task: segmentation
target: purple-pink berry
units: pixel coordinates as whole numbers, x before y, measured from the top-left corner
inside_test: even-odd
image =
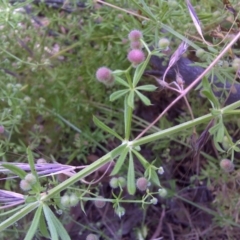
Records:
[[[131,49],[141,49],[142,47],[142,43],[139,41],[132,41],[130,44]]]
[[[136,183],[137,187],[140,191],[145,191],[147,189],[148,185],[148,181],[145,177],[142,177],[138,178]]]
[[[105,67],[102,67],[98,69],[96,73],[96,77],[98,80],[98,81],[109,84],[110,83],[112,83],[114,79],[112,73],[112,72],[109,68]]]
[[[145,55],[143,51],[138,49],[132,49],[128,54],[128,56],[127,57],[130,62],[135,66],[136,66],[141,63],[145,60]]]
[[[98,196],[96,200],[95,199],[94,203],[97,208],[102,208],[106,205],[106,201],[104,201],[104,198],[103,196]],[[103,200],[101,200],[102,198]]]
[[[5,130],[4,126],[0,126],[0,134],[3,134]]]
[[[140,40],[141,37],[142,39],[142,32],[138,30],[133,30],[129,33],[128,37],[130,41],[136,41]]]
[[[226,172],[232,172],[234,169],[234,165],[232,161],[228,159],[222,159],[220,162],[220,167]]]

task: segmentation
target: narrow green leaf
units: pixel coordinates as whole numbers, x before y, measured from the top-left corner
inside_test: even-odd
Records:
[[[125,96],[124,103],[124,124],[125,136],[125,140],[129,140],[131,133],[131,129],[132,119],[133,109],[129,106],[128,101],[128,96]]]
[[[50,208],[45,204],[44,203],[43,207],[45,218],[47,222],[48,227],[50,232],[51,238],[51,240],[58,240],[58,235],[56,227],[54,224],[52,217],[52,212]]]
[[[128,96],[127,100],[128,106],[132,108],[133,110],[134,106],[134,92],[135,91],[131,90]]]
[[[209,129],[209,133],[212,135],[214,135],[216,132],[217,134],[217,132],[221,126],[222,125],[218,123],[216,124],[212,127]]]
[[[37,178],[38,176],[36,173],[34,162],[34,160],[32,152],[30,148],[28,146],[27,150],[27,154],[28,162],[30,166],[32,174],[36,175]]]
[[[86,215],[87,215],[85,211],[84,205],[83,201],[80,201],[80,205],[81,209],[84,213]]]
[[[119,146],[115,149],[113,150],[112,151],[110,155],[110,158],[113,159],[120,155],[125,148],[126,148],[126,144],[123,144]]]
[[[137,67],[134,74],[133,81],[133,87],[135,88],[139,82],[143,74],[146,69],[151,56],[150,54],[149,54],[144,62]]]
[[[139,97],[144,104],[148,106],[151,105],[151,101],[145,96],[140,92],[136,90],[136,92]]]
[[[50,236],[47,228],[46,223],[43,212],[42,212],[39,223],[39,230],[43,237],[51,239],[50,238]]]
[[[156,174],[156,169],[155,171],[152,167],[151,170],[151,178],[150,178],[152,182],[158,186],[160,186],[160,182],[158,176],[157,172]]]
[[[129,163],[127,179],[127,188],[130,195],[134,195],[136,191],[135,177],[134,164],[132,153],[133,152],[129,152]]]
[[[222,149],[222,148],[216,140],[215,138],[214,140],[214,144],[216,148],[219,152],[225,153],[226,151]]]
[[[145,1],[143,1],[141,0],[139,4],[138,1],[134,0],[133,1],[133,3],[138,7],[136,8],[142,10],[140,11],[144,13],[144,17],[145,15],[149,17],[156,22],[156,18],[154,14],[151,12],[150,8],[146,5]]]
[[[115,81],[116,81],[120,84],[128,88],[130,88],[129,84],[123,79],[117,76],[115,76]]]
[[[57,233],[62,240],[71,240],[71,239],[65,228],[64,228],[62,224],[51,210],[48,206],[44,204],[44,208],[48,215],[51,219],[51,224],[55,225],[54,226],[54,231],[56,230]],[[51,233],[51,230],[50,231]]]
[[[212,90],[209,80],[205,77],[204,77],[202,81],[203,91],[202,89],[201,93],[206,96],[211,103],[213,107],[218,108],[219,108],[219,102],[218,100],[213,93]]]
[[[126,158],[126,156],[128,152],[128,148],[125,148],[120,155],[117,161],[116,162],[116,163],[113,170],[110,175],[113,176],[111,175],[116,175],[120,170]]]
[[[217,142],[221,142],[220,143],[223,141],[224,135],[224,126],[221,122],[220,125],[220,126],[217,132],[216,138]]]
[[[94,116],[93,115],[93,120],[96,125],[100,128],[109,133],[117,138],[122,141],[123,140],[121,136],[117,134],[114,130],[110,128],[101,121]]]
[[[0,217],[3,217],[8,215],[12,215],[16,212],[23,208],[23,205],[18,205],[20,206],[16,206],[12,209],[5,212],[0,213]]]
[[[132,151],[136,156],[141,163],[144,168],[148,168],[147,167],[149,164],[147,160],[137,151],[133,149]]]
[[[137,90],[148,91],[154,91],[158,88],[154,85],[150,84],[149,85],[145,85],[136,87]]]
[[[16,213],[10,217],[8,218],[4,221],[0,223],[0,232],[1,232],[21,219],[29,213],[31,212],[39,206],[39,202],[35,202],[33,203],[28,204],[24,206],[23,207],[23,208]]]
[[[14,174],[18,176],[22,179],[24,179],[26,175],[26,172],[24,171],[20,168],[12,164],[6,163],[5,163],[1,165],[3,166],[3,167],[9,170],[14,173]]]
[[[206,90],[202,90],[201,93],[202,94],[209,100],[212,106],[213,107],[218,108],[218,104],[219,105],[217,100],[214,98],[213,97],[211,93],[210,93]]]
[[[37,172],[36,171],[35,167],[34,158],[31,150],[28,146],[27,150],[27,154],[28,162],[30,166],[31,170],[31,173],[36,177],[37,183],[34,185],[37,186],[37,189],[35,190],[39,189],[40,191],[40,184]],[[33,186],[32,186],[33,188],[35,187]]]
[[[43,209],[42,203],[38,208],[34,215],[34,217],[32,221],[31,225],[28,231],[26,236],[25,236],[24,240],[31,240],[34,236],[36,232],[39,225],[40,218],[42,213],[42,207]]]
[[[122,89],[124,90],[119,90],[115,92],[113,92],[110,96],[110,101],[114,101],[119,98],[127,94],[129,91],[128,89]]]

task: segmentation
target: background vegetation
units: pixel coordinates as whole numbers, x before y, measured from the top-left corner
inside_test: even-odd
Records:
[[[149,69],[148,61],[151,55],[160,53],[147,47],[159,48],[159,38],[170,39],[170,53],[175,51],[183,39],[188,39],[190,46],[185,56],[206,68],[220,54],[239,31],[238,14],[240,7],[239,1],[231,1],[231,6],[225,1],[191,1],[200,21],[205,41],[199,35],[191,18],[185,1],[163,0],[155,1],[87,1],[83,2],[69,1],[64,4],[35,1],[14,1],[0,0],[0,62],[0,123],[1,189],[0,193],[1,213],[0,233],[1,239],[59,239],[240,239],[239,208],[239,128],[239,102],[224,108],[218,101],[214,104],[211,88],[206,82],[207,98],[200,98],[199,89],[190,91],[187,97],[193,114],[193,119],[184,100],[180,99],[155,125],[151,124],[174,100],[179,94],[168,89],[164,89],[154,80],[143,75],[144,70]],[[237,80],[238,74],[232,62],[239,54],[239,40],[210,71],[209,75],[214,74],[223,81]],[[146,60],[135,69],[126,58],[130,48],[128,34],[132,29],[139,29],[143,35],[142,42]],[[107,86],[96,80],[96,70],[104,65],[112,70],[116,81],[113,86]],[[210,129],[211,136],[198,150],[199,137]],[[223,158],[235,165],[235,170],[229,172],[220,163]],[[34,179],[29,190],[23,192],[27,175],[31,172]],[[144,136],[135,138],[150,125]],[[139,179],[144,181],[143,187],[135,184]],[[140,91],[147,99],[136,93],[138,86]],[[207,128],[212,118],[216,122]],[[121,95],[119,91],[124,89],[129,90]],[[199,55],[199,49],[204,49],[204,53]],[[56,162],[62,164],[60,169]]]

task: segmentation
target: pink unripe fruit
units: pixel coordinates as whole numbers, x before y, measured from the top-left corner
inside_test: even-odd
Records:
[[[148,185],[148,180],[144,177],[140,177],[142,178],[138,178],[136,184],[137,188],[141,191],[145,191],[147,189]]]
[[[86,240],[99,240],[99,237],[97,235],[93,234],[89,234],[86,238]]]
[[[142,43],[139,41],[132,41],[130,44],[131,49],[141,49],[142,47]]]
[[[0,126],[0,134],[4,133],[5,130],[3,126]]]
[[[138,30],[132,30],[129,34],[128,36],[129,40],[133,42],[133,41],[137,41],[141,39],[139,38],[142,38],[142,32]]]
[[[128,56],[127,57],[130,62],[135,66],[136,66],[145,60],[145,55],[143,51],[138,49],[132,49],[128,54]]]
[[[112,73],[112,72],[109,68],[105,67],[102,67],[98,69],[96,73],[96,77],[98,80],[99,81],[105,83],[112,83],[114,79]]]
[[[104,199],[104,197],[100,196],[98,196],[96,200],[95,199],[94,203],[97,208],[103,208],[106,204],[106,202],[100,199]]]
[[[232,172],[234,169],[234,165],[232,161],[228,159],[223,159],[220,161],[220,165],[221,169],[222,169],[226,172]]]

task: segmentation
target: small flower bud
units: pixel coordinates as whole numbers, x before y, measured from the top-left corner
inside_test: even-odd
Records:
[[[9,83],[6,85],[7,89],[11,90],[13,88],[13,84]]]
[[[221,12],[219,11],[214,11],[212,14],[213,17],[216,18],[220,16],[221,16]]]
[[[235,58],[232,63],[232,67],[235,71],[239,70],[240,66],[240,58]]]
[[[113,188],[114,189],[119,187],[118,183],[118,179],[115,177],[111,178],[111,179],[109,183],[112,189]]]
[[[66,195],[62,196],[60,201],[63,207],[70,207],[70,198],[68,194],[64,194]]]
[[[41,159],[37,159],[37,164],[46,164],[48,162],[43,158],[39,158]]]
[[[79,200],[76,194],[74,193],[73,192],[70,196],[69,203],[70,201],[70,206],[74,207],[75,206],[78,204]]]
[[[20,183],[20,187],[23,191],[27,191],[31,189],[31,185],[28,181],[24,180],[21,180]]]
[[[120,206],[116,208],[115,211],[115,212],[119,217],[120,219],[123,215],[124,217],[125,211],[126,210],[122,207]]]
[[[118,179],[118,183],[121,188],[122,186],[122,188],[126,186],[126,179],[123,177],[119,177]]]
[[[136,184],[137,188],[141,191],[145,191],[147,189],[148,185],[148,180],[144,177],[140,177],[142,178],[138,178]]]
[[[150,201],[153,205],[156,205],[158,203],[158,199],[153,197]]]
[[[226,172],[232,172],[234,169],[234,165],[232,161],[228,159],[222,159],[220,162],[220,167]]]
[[[98,69],[96,73],[96,76],[97,80],[101,82],[106,84],[110,84],[114,82],[114,78],[112,74],[112,72],[109,68],[105,67],[102,67]]]
[[[25,102],[30,103],[31,102],[31,98],[29,96],[25,96],[24,99]]]
[[[197,48],[196,55],[197,57],[202,58],[206,52],[201,48],[199,48],[198,50]]]
[[[158,171],[158,175],[159,173],[160,175],[164,174],[164,171],[163,167],[159,167]]]
[[[129,34],[128,36],[129,40],[133,42],[134,41],[139,41],[140,39],[141,37],[142,39],[142,32],[138,30],[132,30]]]
[[[104,199],[104,197],[100,196],[98,196],[96,200],[95,199],[94,203],[97,208],[103,208],[106,204],[106,202],[100,199]]]
[[[128,54],[127,59],[128,57],[128,60],[134,65],[132,66],[136,66],[143,62],[145,59],[145,55],[143,51],[138,49],[132,49]]]
[[[19,83],[14,86],[19,89],[22,88],[22,84]]]
[[[25,177],[25,179],[30,185],[34,185],[36,182],[37,181],[35,176],[31,173],[27,174]]]
[[[158,190],[159,194],[162,198],[165,198],[167,195],[167,190],[164,188],[162,188]]]
[[[56,214],[60,215],[64,214],[63,213],[62,209],[58,209],[57,211],[56,209]]]
[[[86,238],[86,240],[99,240],[99,237],[97,235],[93,234],[88,234]]]
[[[39,100],[40,103],[44,104],[46,101],[44,98],[40,97]]]
[[[158,43],[159,47],[162,49],[167,49],[169,47],[170,43],[170,41],[166,38],[161,38]]]

